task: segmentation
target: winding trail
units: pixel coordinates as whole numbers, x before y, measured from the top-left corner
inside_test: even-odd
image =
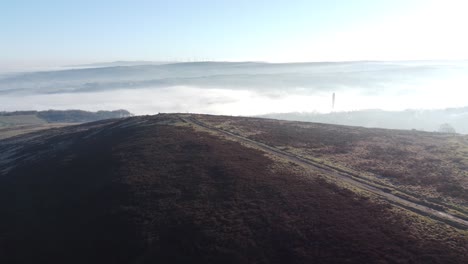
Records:
[[[392,204],[400,207],[431,218],[462,230],[468,230],[468,221],[440,210],[437,210],[416,202],[394,195],[389,190],[384,187],[380,187],[369,184],[362,180],[357,179],[356,176],[334,167],[316,162],[265,144],[212,126],[201,121],[189,115],[180,115],[179,118],[184,122],[207,129],[211,131],[219,133],[260,149],[268,153],[302,166],[316,172],[326,175],[335,179],[346,183],[354,187],[364,190],[384,199]]]

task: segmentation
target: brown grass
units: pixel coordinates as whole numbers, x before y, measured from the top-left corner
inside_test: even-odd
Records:
[[[334,165],[350,169],[367,175],[371,175],[378,180],[384,180],[388,181],[405,192],[410,192],[423,197],[468,208],[468,138],[461,136],[413,131],[378,129],[372,129],[324,124],[235,117],[224,117],[203,115],[197,117],[216,126],[226,129],[223,125],[228,120],[231,127],[236,127],[236,132],[249,138],[305,156],[324,161]],[[249,131],[256,131],[254,135],[250,135]],[[248,131],[245,135],[241,131]]]

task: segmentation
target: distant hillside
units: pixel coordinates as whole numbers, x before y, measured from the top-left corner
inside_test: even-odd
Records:
[[[27,112],[17,112],[14,114],[10,115],[10,113],[1,113],[0,111],[0,127],[18,126],[25,125],[39,125],[47,123],[44,119],[39,118],[36,113],[29,113],[29,111]]]
[[[112,63],[86,68],[12,74],[0,78],[0,94],[39,94],[108,91],[122,89],[153,88],[183,86],[192,86],[206,88],[216,88],[242,90],[247,89],[271,95],[286,92],[302,94],[313,94],[317,92],[327,92],[357,89],[368,92],[379,92],[384,86],[393,87],[406,83],[409,79],[413,81],[442,78],[448,74],[465,74],[468,63],[462,62],[454,62],[450,63],[442,62],[380,62],[376,61],[350,62],[275,63],[251,62],[208,62],[194,62],[159,64],[132,64]]]
[[[396,129],[405,129],[409,130],[413,129],[425,131],[439,131],[441,124],[448,124],[454,128],[457,133],[468,134],[468,107],[455,108],[432,110],[415,110],[395,111],[373,110],[366,110],[345,112],[319,113],[310,112],[274,113],[258,116],[260,117],[271,118],[283,120],[300,121],[357,126]]]
[[[0,127],[20,125],[36,125],[48,123],[80,123],[96,121],[106,119],[127,117],[131,116],[131,113],[125,110],[105,111],[90,112],[79,110],[49,110],[45,111],[26,111],[4,112],[0,112]]]
[[[407,208],[421,200],[414,197],[402,204],[388,197],[411,197],[409,193],[396,192],[397,185],[380,192],[381,184],[356,175],[359,182],[343,176],[346,172],[343,167],[339,173],[306,165],[292,154],[295,147],[335,154],[352,152],[347,143],[365,142],[371,136],[380,136],[405,144],[401,146],[390,143],[394,148],[407,147],[409,138],[424,136],[444,140],[443,135],[427,133],[387,131],[258,119],[174,114],[170,115],[145,116],[95,122],[38,132],[0,141],[0,263],[116,263],[292,263],[468,263],[467,232]],[[435,211],[437,216],[456,212],[452,202],[446,212]],[[389,153],[374,149],[383,158],[391,154],[400,155],[395,148]],[[287,156],[273,146],[290,147],[292,151]],[[202,124],[212,124],[219,129],[208,128]],[[220,129],[230,129],[231,134],[223,133]],[[439,144],[426,151],[439,150]],[[240,134],[247,136],[250,141],[239,138]],[[401,162],[415,162],[409,158]],[[359,188],[372,184],[372,188]],[[418,147],[422,142],[413,142]]]
[[[149,114],[161,112],[190,112],[241,115],[252,115],[282,112],[307,111],[327,111],[329,107],[332,93],[337,93],[337,107],[344,110],[381,108],[386,109],[406,109],[410,108],[427,109],[438,107],[463,106],[466,102],[462,87],[467,86],[468,61],[401,61],[397,62],[373,61],[341,62],[281,63],[249,62],[195,62],[158,64],[146,64],[142,62],[129,63],[119,62],[73,69],[9,74],[0,75],[0,104],[5,110],[12,111],[24,109],[34,102],[39,102],[47,109],[55,109],[66,105],[72,109],[92,110],[89,103],[91,97],[94,105],[106,104],[116,109],[127,109],[133,113],[142,114]],[[154,97],[165,102],[154,105]]]
[[[165,61],[115,61],[111,62],[106,62],[94,63],[86,64],[68,65],[63,68],[67,68],[77,69],[81,68],[94,68],[105,67],[126,66],[130,66],[151,65],[158,65],[174,63],[175,62]]]

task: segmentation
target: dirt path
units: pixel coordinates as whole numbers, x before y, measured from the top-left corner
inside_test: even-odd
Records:
[[[403,198],[397,196],[391,193],[384,187],[380,187],[369,184],[362,180],[357,179],[354,175],[345,172],[339,169],[328,166],[303,158],[296,155],[276,148],[224,130],[216,128],[200,121],[191,116],[179,116],[184,122],[210,130],[236,139],[242,142],[253,146],[264,151],[300,165],[316,172],[318,172],[346,183],[355,187],[369,192],[382,198],[395,205],[442,222],[457,228],[465,230],[468,230],[468,221],[462,219],[455,216]]]

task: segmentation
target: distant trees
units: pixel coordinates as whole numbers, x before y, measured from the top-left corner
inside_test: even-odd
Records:
[[[456,132],[456,131],[450,124],[446,123],[443,124],[441,124],[438,130],[439,134],[440,133],[455,134]]]

